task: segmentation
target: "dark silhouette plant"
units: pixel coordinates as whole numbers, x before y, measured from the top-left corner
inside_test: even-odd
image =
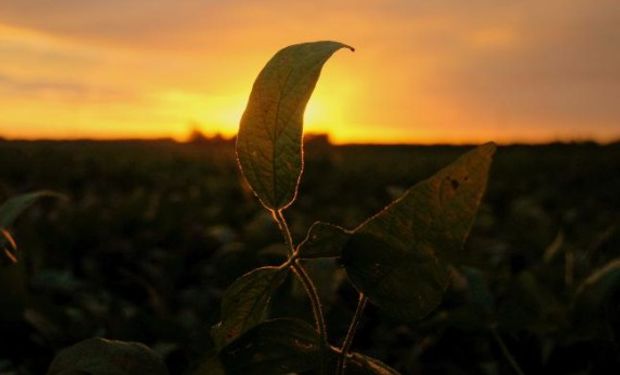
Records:
[[[346,368],[350,373],[393,374],[398,373],[379,361],[350,351],[357,326],[366,304],[370,301],[391,317],[409,322],[422,319],[439,305],[450,278],[450,266],[456,259],[470,229],[487,183],[487,176],[496,145],[488,143],[469,152],[430,178],[412,187],[396,200],[353,230],[347,230],[332,224],[318,222],[312,225],[306,238],[299,244],[294,244],[283,212],[295,201],[303,168],[303,113],[324,64],[333,53],[342,48],[355,49],[331,40],[289,46],[276,53],[258,75],[241,121],[237,142],[237,156],[242,173],[264,207],[270,212],[281,231],[289,251],[288,259],[278,267],[262,267],[243,275],[228,288],[223,297],[220,323],[211,330],[222,366],[227,373],[277,373],[302,372],[317,369],[322,374],[343,374]],[[303,261],[326,257],[340,257],[351,282],[359,292],[359,303],[347,334],[341,346],[336,348],[330,344],[322,308],[315,284],[304,268]],[[299,279],[310,299],[315,321],[314,328],[301,320],[280,318],[265,321],[271,297],[290,271]]]

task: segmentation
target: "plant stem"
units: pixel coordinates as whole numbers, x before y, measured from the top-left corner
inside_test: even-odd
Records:
[[[303,286],[310,300],[317,329],[321,343],[320,348],[321,359],[320,368],[320,374],[326,374],[327,367],[326,363],[329,346],[325,321],[318,292],[312,280],[298,258],[296,258],[297,253],[295,249],[289,227],[281,210],[273,211],[273,216],[277,223],[284,237],[290,253],[289,262],[292,258],[291,266],[293,271]]]
[[[349,352],[364,309],[367,303],[367,299],[363,293],[360,293],[358,302],[357,307],[348,330],[341,349],[340,358],[337,367],[336,371],[336,375],[343,375],[346,367],[346,362],[347,356]]]
[[[491,331],[492,335],[499,346],[504,356],[507,360],[515,372],[519,375],[524,375],[524,373],[513,356],[512,355],[506,346],[503,340],[497,331],[495,327],[491,327]]]

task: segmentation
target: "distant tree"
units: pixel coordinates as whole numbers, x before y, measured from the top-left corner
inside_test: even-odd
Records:
[[[194,124],[190,133],[188,137],[188,143],[197,144],[203,144],[207,143],[214,144],[220,144],[224,143],[231,142],[231,139],[226,138],[219,132],[212,136],[209,136],[203,133],[198,124]]]
[[[207,136],[202,132],[198,126],[193,126],[193,127],[189,135],[188,140],[189,143],[206,143],[208,140]]]
[[[311,133],[304,135],[304,145],[319,146],[327,146],[331,144],[329,134],[325,133]]]

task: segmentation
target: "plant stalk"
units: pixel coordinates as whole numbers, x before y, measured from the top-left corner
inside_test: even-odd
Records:
[[[517,375],[524,375],[524,373],[520,367],[517,362],[508,349],[503,340],[497,331],[495,327],[491,327],[491,331],[492,335],[499,346],[504,356],[511,366]]]
[[[315,285],[300,261],[297,257],[298,253],[295,249],[289,227],[281,210],[273,211],[273,216],[277,223],[285,239],[290,255],[289,259],[286,263],[290,263],[292,270],[303,286],[309,298],[311,304],[314,317],[321,344],[320,347],[320,374],[327,374],[327,359],[329,351],[329,345],[325,321],[319,296]]]
[[[360,293],[358,303],[353,317],[349,327],[340,352],[340,356],[337,367],[336,371],[336,375],[344,375],[345,370],[346,366],[346,361],[356,332],[359,325],[360,320],[367,302],[367,297],[362,293]]]

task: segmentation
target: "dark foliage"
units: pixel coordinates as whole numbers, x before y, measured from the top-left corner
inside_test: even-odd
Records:
[[[219,320],[221,294],[237,277],[254,268],[281,263],[286,251],[270,217],[241,184],[232,142],[181,144],[162,142],[0,142],[0,201],[23,192],[49,188],[69,196],[70,202],[45,201],[26,212],[11,229],[22,262],[0,268],[0,373],[44,374],[53,357],[62,348],[94,336],[145,343],[163,356],[172,374],[195,368],[212,347],[208,329]],[[461,259],[468,267],[456,271],[441,307],[421,323],[405,325],[390,320],[377,309],[369,305],[354,345],[355,350],[381,359],[403,373],[448,374],[513,374],[495,337],[500,336],[527,374],[615,373],[620,369],[618,342],[620,335],[620,287],[611,280],[606,290],[587,289],[588,297],[600,292],[600,298],[580,298],[582,281],[620,254],[620,145],[558,144],[546,146],[500,146],[493,164],[488,191]],[[321,220],[352,228],[399,196],[404,189],[436,172],[466,150],[462,147],[372,146],[331,147],[322,143],[306,150],[306,165],[298,199],[288,212],[297,243],[314,221]],[[358,296],[345,282],[342,267],[331,259],[307,266],[320,286],[332,337],[343,337]],[[312,322],[301,287],[289,277],[273,302],[272,316],[301,316]]]

